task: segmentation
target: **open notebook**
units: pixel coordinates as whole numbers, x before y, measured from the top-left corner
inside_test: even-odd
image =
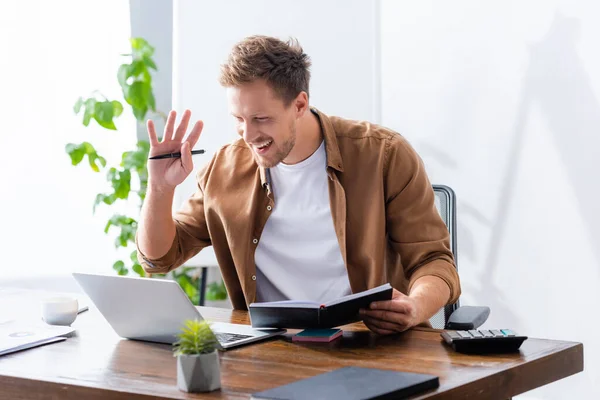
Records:
[[[342,297],[322,304],[317,302],[292,300],[272,302],[254,303],[250,304],[249,309],[252,326],[256,328],[266,328],[271,327],[297,329],[322,328],[329,328],[343,325],[361,320],[359,313],[360,308],[368,308],[370,303],[376,301],[391,300],[393,288],[388,283],[383,285],[361,292]]]

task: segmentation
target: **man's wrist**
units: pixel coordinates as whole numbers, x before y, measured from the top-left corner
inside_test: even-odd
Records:
[[[418,324],[421,323],[429,319],[441,308],[445,306],[450,299],[451,292],[447,282],[436,276],[430,275],[420,277],[420,278],[415,281],[408,296],[416,302]]]
[[[162,194],[160,195],[169,194],[174,194],[176,186],[172,186],[166,185],[156,184],[149,182],[148,181],[147,192],[151,193]]]

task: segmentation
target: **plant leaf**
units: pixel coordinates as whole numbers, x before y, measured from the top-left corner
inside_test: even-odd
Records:
[[[77,145],[72,143],[68,143],[65,147],[66,152],[68,153],[71,159],[72,165],[78,165],[82,160],[85,155],[86,154],[84,150]]]
[[[132,270],[137,273],[140,277],[145,277],[145,272],[140,264],[136,263],[132,266]]]
[[[148,108],[146,107],[142,108],[138,108],[132,107],[134,115],[138,121],[143,122],[145,118],[146,112],[147,114]]]
[[[193,320],[186,320],[180,332],[177,336],[178,340],[174,343],[173,347],[174,355],[189,354],[191,355],[209,353],[216,349],[217,340],[208,322],[204,320],[203,321]]]
[[[113,117],[115,117],[115,118],[121,115],[123,111],[123,106],[120,102],[115,100],[116,101],[112,101],[113,109]]]
[[[108,101],[102,102],[96,102],[95,104],[94,117],[98,124],[103,127],[108,129],[115,130],[117,129],[113,121],[114,110],[114,106],[112,102]]]
[[[88,126],[91,119],[94,117],[94,113],[96,101],[94,98],[89,98],[85,101],[84,106],[85,104],[85,109],[83,119],[83,124],[84,126]]]
[[[143,61],[148,68],[151,68],[155,70],[158,70],[156,65],[153,60],[149,57],[143,57]]]
[[[156,110],[155,99],[153,94],[151,90],[148,93],[148,95],[147,102],[150,109],[154,111]]]
[[[75,114],[77,114],[79,113],[82,106],[84,104],[83,99],[82,97],[79,97],[75,104],[73,108]]]
[[[132,38],[130,40],[132,47],[133,57],[139,59],[139,58],[150,57],[154,52],[154,48],[150,45],[148,43],[145,39],[138,37]]]
[[[119,260],[113,264],[113,268],[118,274],[119,275],[127,275],[129,271],[125,267],[125,265],[123,261]]]
[[[145,64],[142,60],[134,60],[130,65],[130,76],[137,77],[140,75],[145,74],[143,73],[148,70]]]
[[[78,165],[82,161],[83,157],[87,154],[89,163],[93,171],[99,172],[99,166],[95,163],[97,162],[104,166],[106,164],[106,160],[102,157],[98,155],[94,147],[88,142],[84,142],[78,145],[70,143],[65,148],[67,152],[71,157],[72,165]]]
[[[130,65],[128,64],[122,64],[119,68],[117,73],[117,77],[119,84],[123,89],[124,91],[126,84],[127,86],[127,79],[131,76],[130,71]]]
[[[127,103],[136,108],[143,109],[141,108],[147,107],[148,99],[150,95],[151,91],[151,85],[149,82],[135,81],[131,85],[127,86],[125,97]]]

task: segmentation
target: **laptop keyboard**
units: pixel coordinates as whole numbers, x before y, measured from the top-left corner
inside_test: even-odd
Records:
[[[230,343],[249,338],[250,338],[254,337],[250,335],[235,334],[233,333],[229,333],[217,332],[219,333],[215,333],[215,335],[220,343]]]

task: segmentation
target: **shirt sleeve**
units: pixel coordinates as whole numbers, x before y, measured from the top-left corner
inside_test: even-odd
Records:
[[[159,258],[153,259],[146,257],[140,249],[138,244],[136,231],[136,243],[138,260],[147,273],[166,273],[182,265],[188,260],[200,252],[202,249],[211,245],[211,241],[206,222],[204,206],[204,194],[202,186],[210,168],[211,162],[197,173],[197,187],[195,192],[186,202],[179,211],[176,212],[173,217],[176,229],[174,238],[170,248],[166,254]]]
[[[456,302],[461,292],[460,283],[455,266],[454,257],[450,249],[449,233],[447,228],[435,206],[435,195],[421,159],[407,141],[401,135],[393,135],[389,140],[386,150],[385,170],[386,198],[386,220],[389,240],[393,249],[399,254],[405,275],[408,280],[408,294],[416,280],[423,276],[436,276],[446,282],[450,290],[449,304]]]

